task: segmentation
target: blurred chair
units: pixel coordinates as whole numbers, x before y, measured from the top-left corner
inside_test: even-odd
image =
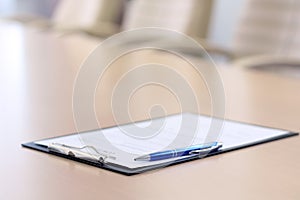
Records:
[[[237,59],[234,61],[234,65],[239,66],[266,69],[276,71],[280,68],[296,72],[295,69],[300,67],[300,2],[296,0],[248,0],[236,31],[233,44],[233,51]]]
[[[248,67],[269,66],[274,65],[279,66],[300,66],[300,1],[294,0],[247,0],[243,9],[237,26],[236,26],[231,49],[224,49],[217,46],[212,46],[206,41],[202,41],[204,46],[210,54],[220,54],[226,56],[229,60],[233,61],[234,65]]]
[[[234,37],[233,48],[237,56],[246,56],[258,54],[273,54],[292,53],[296,40],[298,44],[298,52],[300,49],[300,36],[298,36],[300,29],[300,6],[299,1],[295,0],[247,0],[244,10],[239,23],[236,29],[236,33]]]
[[[119,31],[119,26],[118,24],[120,20],[124,4],[124,0],[67,0],[63,0],[59,5],[55,11],[52,18],[53,27],[56,29],[66,31],[84,31],[94,35],[105,36],[111,35]]]
[[[105,37],[113,34],[119,31],[120,27],[119,23],[120,23],[122,12],[124,5],[124,0],[60,0],[54,11],[50,20],[42,17],[38,17],[33,15],[25,15],[10,17],[10,19],[16,20],[38,29],[42,29],[46,30],[51,29],[57,30],[64,33],[69,32],[73,32],[80,31],[89,33],[94,35],[101,36]]]
[[[263,55],[250,56],[235,60],[231,65],[238,67],[242,67],[253,70],[264,71],[272,72],[277,73],[283,75],[287,75],[291,77],[293,77],[300,78],[300,57],[291,56],[287,55],[267,55],[261,54]]]
[[[201,0],[129,0],[124,17],[122,25],[122,30],[128,30],[136,28],[147,27],[158,27],[170,29],[181,32],[193,37],[206,37],[210,16],[213,1]]]

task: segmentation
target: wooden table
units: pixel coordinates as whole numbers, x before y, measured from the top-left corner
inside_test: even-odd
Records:
[[[23,148],[20,143],[71,133],[75,131],[72,113],[72,92],[73,84],[81,62],[96,45],[95,41],[85,39],[75,36],[71,36],[59,38],[48,32],[40,32],[26,29],[18,24],[0,23],[0,104],[1,156],[0,174],[1,180],[0,199],[126,199],[130,200],[137,199],[245,199],[300,199],[300,137],[294,137],[253,147],[166,168],[130,177]],[[220,73],[224,83],[226,98],[226,118],[263,125],[286,129],[299,132],[300,128],[300,80],[283,76],[228,68],[220,68]],[[108,126],[114,124],[112,116],[104,101],[97,108],[97,112],[101,114],[103,123]],[[147,112],[141,111],[138,105],[132,112],[134,119],[148,118]],[[153,58],[148,56],[152,52],[144,52],[137,62]],[[166,94],[160,98],[167,103],[171,97]],[[204,98],[202,102],[204,106],[204,113],[210,111],[205,106],[208,101]],[[141,93],[137,100],[147,99],[147,94]],[[115,70],[112,74],[111,84],[117,74],[121,70]],[[155,59],[164,60],[165,55],[154,55]],[[149,98],[148,105],[156,102],[157,98]],[[134,63],[138,60],[130,58],[126,63]],[[152,96],[156,96],[156,88],[147,88],[153,91]],[[105,92],[111,91],[109,83]],[[172,103],[169,112],[176,111],[172,109]],[[122,65],[117,61],[114,65]],[[170,62],[174,59],[167,58]]]

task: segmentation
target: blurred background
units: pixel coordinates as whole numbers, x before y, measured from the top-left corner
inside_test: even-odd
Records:
[[[209,21],[209,25],[205,25],[207,26],[207,37],[209,40],[217,43],[224,47],[230,47],[232,40],[234,27],[237,25],[238,17],[240,15],[242,7],[245,5],[246,0],[241,0],[237,2],[229,2],[222,0],[211,0],[207,1],[199,0],[195,0],[203,3],[202,4],[206,7],[206,11],[201,12],[208,12],[204,18]],[[1,17],[18,17],[23,18],[23,21],[29,20],[30,16],[32,20],[38,20],[33,18],[35,17],[44,18],[49,20],[53,17],[55,17],[55,13],[56,9],[62,9],[63,4],[70,4],[65,2],[72,2],[67,0],[63,2],[65,0],[45,0],[41,1],[37,0],[1,0],[0,9],[0,13]],[[116,25],[121,26],[122,19],[126,11],[126,4],[133,4],[133,2],[148,2],[146,1],[124,0],[120,0],[123,4],[121,9],[119,10],[120,14],[116,17],[119,18]],[[91,0],[85,1],[78,0],[71,4],[82,4],[81,5],[92,3],[91,4],[96,4],[102,0],[90,1]],[[154,2],[161,3],[161,6],[168,10],[168,5],[171,1],[167,0],[166,3],[163,3],[164,0],[160,1],[154,0]],[[68,8],[66,8],[66,14],[67,16],[72,8],[71,6]],[[131,12],[133,8],[127,8],[127,12]],[[175,14],[179,16],[176,19],[180,18],[180,12]],[[150,1],[148,6],[150,10],[150,8],[152,3]],[[189,4],[188,1],[183,1],[184,4]],[[86,9],[86,16],[90,12]],[[155,17],[150,15],[152,14],[150,12],[148,17]],[[81,10],[76,14],[81,15]],[[168,15],[168,12],[163,14]],[[161,25],[164,26],[163,22]],[[166,27],[168,24],[165,24]],[[110,2],[109,0],[106,2]]]
[[[244,67],[257,70],[265,70],[289,75],[295,77],[300,77],[299,62],[300,37],[298,36],[300,31],[300,3],[296,0],[243,0],[237,1],[209,0],[75,0],[1,0],[0,9],[0,16],[2,20],[10,20],[15,21],[38,31],[51,31],[56,33],[58,37],[77,34],[81,37],[88,37],[95,41],[100,41],[116,33],[126,30],[142,27],[159,27],[171,29],[188,35],[201,43],[216,61],[220,63],[229,63],[233,66]],[[187,54],[193,55],[193,49],[186,49]]]

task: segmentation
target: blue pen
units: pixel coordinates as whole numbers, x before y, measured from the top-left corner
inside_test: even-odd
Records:
[[[222,143],[216,142],[211,142],[213,143],[201,144],[195,145],[184,148],[182,148],[157,152],[146,155],[141,156],[134,159],[136,161],[155,161],[179,157],[195,154],[206,153],[210,153],[208,152],[214,151],[218,149],[222,146]]]

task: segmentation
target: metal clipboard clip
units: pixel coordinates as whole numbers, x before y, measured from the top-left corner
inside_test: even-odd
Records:
[[[96,148],[92,146],[88,146],[76,147],[58,143],[53,143],[48,145],[48,149],[49,151],[61,153],[69,156],[79,158],[84,160],[88,160],[94,162],[96,162],[100,164],[105,164],[106,162],[106,160],[109,156],[99,153]],[[94,153],[90,153],[91,149]]]

